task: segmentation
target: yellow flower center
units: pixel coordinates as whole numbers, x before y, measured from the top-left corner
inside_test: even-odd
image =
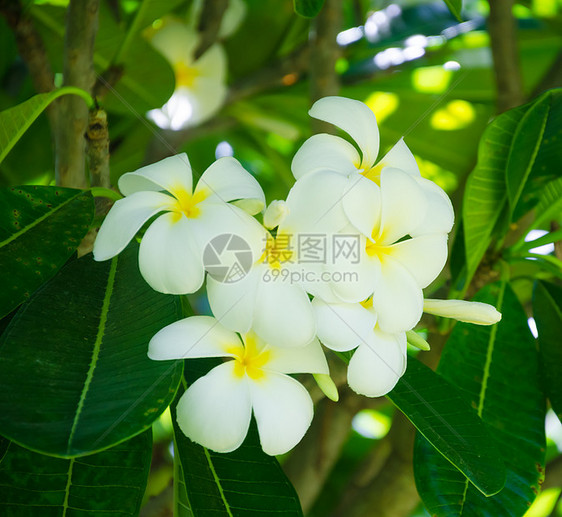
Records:
[[[176,87],[183,87],[190,88],[193,86],[195,79],[199,76],[199,72],[197,68],[193,66],[188,65],[183,62],[179,62],[174,65],[174,70],[176,82]]]
[[[177,214],[178,220],[182,214],[189,218],[197,218],[201,212],[200,206],[197,206],[199,203],[208,197],[208,193],[204,190],[200,190],[194,194],[192,194],[181,187],[179,187],[169,191],[174,196],[176,201],[172,209],[173,212]]]
[[[244,338],[245,346],[239,345],[234,345],[226,350],[227,352],[234,355],[234,375],[240,379],[246,375],[253,380],[261,380],[265,375],[263,368],[270,360],[271,350],[259,350],[256,336],[252,334],[247,334]]]
[[[380,176],[383,166],[384,165],[380,163],[368,169],[364,170],[361,174],[375,183],[380,186]]]
[[[260,262],[268,263],[272,269],[280,269],[282,264],[291,260],[294,254],[292,247],[290,234],[280,233],[275,238],[268,236],[264,253],[263,254],[259,261]]]
[[[365,300],[361,302],[360,301],[360,305],[367,309],[369,309],[373,307],[373,299],[374,298],[370,297]]]

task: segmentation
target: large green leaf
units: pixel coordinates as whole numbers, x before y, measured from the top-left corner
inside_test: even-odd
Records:
[[[175,418],[176,398],[171,408],[174,424],[175,442],[183,471],[187,495],[194,517],[237,517],[277,515],[302,517],[302,512],[296,492],[285,475],[276,459],[264,453],[260,444],[256,426],[252,423],[247,437],[242,446],[235,451],[227,454],[216,453],[194,443],[185,436],[178,427]],[[217,364],[216,360],[189,360],[186,367],[189,384],[206,373]],[[179,389],[178,398],[184,390]]]
[[[73,189],[35,186],[24,186],[0,189],[0,277],[0,318],[30,297],[34,290],[54,275],[73,253],[87,232],[94,215],[94,204],[90,193]]]
[[[295,12],[300,15],[307,18],[312,18],[318,15],[323,6],[325,0],[293,0]]]
[[[463,216],[468,282],[475,271],[491,241],[493,231],[506,205],[507,199],[505,177],[508,156],[513,140],[513,136],[521,119],[530,107],[526,105],[508,111],[500,115],[486,128],[479,145],[477,166],[468,177],[463,204]]]
[[[73,94],[78,95],[85,99],[89,105],[93,104],[93,101],[87,92],[75,87],[64,87],[48,93],[44,93],[33,96],[28,100],[18,105],[0,112],[0,164],[8,153],[29,127],[46,108],[57,98],[63,95]]]
[[[533,102],[521,119],[515,132],[506,167],[506,184],[513,220],[517,220],[536,203],[536,193],[542,185],[557,176],[559,165],[562,161],[562,147],[559,142],[562,135],[562,88],[546,92]]]
[[[463,399],[461,393],[450,383],[417,360],[410,358],[407,370],[396,386],[387,396],[408,418],[425,438],[433,445],[435,454],[454,471],[464,478],[461,472],[468,477],[479,490],[486,494],[496,494],[503,486],[505,479],[505,471],[501,458],[492,443],[485,427]]]
[[[149,360],[147,356],[148,341],[158,330],[178,318],[177,298],[155,292],[144,282],[138,270],[137,259],[138,246],[136,242],[111,261],[97,263],[89,255],[70,263],[36,293],[16,314],[0,339],[0,433],[14,441],[33,450],[63,457],[71,457],[95,452],[114,445],[146,429],[171,402],[181,376],[182,362],[164,363]]]
[[[147,431],[108,450],[82,458],[62,459],[44,455],[30,451],[11,442],[4,460],[0,465],[0,514],[12,517],[77,515],[81,514],[137,517],[147,481],[151,459],[152,445],[152,431]]]
[[[562,422],[562,377],[561,373],[562,361],[561,331],[562,327],[562,290],[559,286],[538,280],[533,293],[533,313],[537,325],[540,356],[542,365],[545,388],[553,409]]]
[[[457,323],[443,353],[438,370],[450,382],[456,384],[472,407],[471,414],[480,416],[487,426],[492,438],[488,446],[497,449],[507,468],[506,486],[497,494],[487,498],[468,483],[467,479],[434,451],[421,435],[416,438],[414,467],[417,487],[422,500],[432,515],[447,517],[474,515],[482,517],[514,517],[523,515],[539,491],[544,464],[545,440],[544,429],[545,401],[540,385],[538,358],[534,340],[529,330],[525,313],[511,289],[505,284],[492,284],[483,289],[474,299],[493,304],[503,313],[502,321],[497,325],[488,327]]]
[[[536,217],[532,227],[536,228],[545,223],[548,223],[562,213],[562,177],[547,183],[540,193],[536,210]]]

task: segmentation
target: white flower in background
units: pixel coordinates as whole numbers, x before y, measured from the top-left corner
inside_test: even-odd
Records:
[[[494,306],[480,302],[473,302],[462,300],[452,300],[424,299],[424,312],[435,315],[455,319],[459,321],[481,325],[493,325],[501,320],[501,314]]]
[[[327,347],[340,353],[356,349],[349,363],[347,375],[349,385],[356,393],[371,397],[381,396],[391,391],[405,371],[407,364],[407,341],[405,332],[389,333],[382,331],[377,323],[377,316],[370,299],[362,303],[347,304],[341,303],[327,303],[316,297],[312,303],[317,319],[319,340]]]
[[[150,341],[148,354],[151,359],[160,360],[211,357],[222,357],[230,359],[216,367],[192,384],[178,402],[176,418],[180,429],[193,441],[218,452],[231,452],[241,445],[248,431],[252,413],[256,420],[262,448],[267,454],[274,455],[282,454],[293,448],[301,439],[310,425],[313,414],[313,403],[306,389],[287,374],[300,373],[328,374],[328,367],[320,344],[316,339],[305,347],[294,349],[278,348],[265,343],[252,333],[240,337],[220,324],[216,319],[205,316],[195,316],[174,323],[159,331]]]
[[[134,172],[124,174],[119,180],[119,188],[126,197],[115,203],[104,220],[94,244],[93,252],[95,260],[107,260],[121,252],[144,224],[154,216],[160,214],[148,227],[141,241],[139,255],[139,267],[144,278],[152,288],[163,293],[180,294],[191,293],[200,288],[204,280],[203,251],[208,242],[217,235],[229,233],[241,236],[257,255],[261,247],[262,228],[256,220],[243,210],[228,201],[241,200],[256,211],[261,210],[265,203],[264,194],[258,182],[233,158],[227,157],[217,160],[204,173],[193,190],[192,171],[186,154],[182,153],[144,167]]]
[[[219,44],[214,44],[198,59],[194,60],[193,56],[198,44],[198,33],[185,24],[175,20],[166,20],[162,28],[157,31],[151,38],[151,43],[171,64],[175,74],[176,86],[173,95],[162,108],[149,111],[147,115],[161,128],[177,130],[189,126],[198,125],[213,116],[223,105],[227,92],[226,80],[227,70],[227,61],[225,52]]]

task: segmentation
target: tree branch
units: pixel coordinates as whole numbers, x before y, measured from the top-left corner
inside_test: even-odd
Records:
[[[516,28],[516,23],[512,13],[513,0],[489,0],[490,13],[488,21],[488,30],[490,37],[498,96],[497,101],[497,111],[501,113],[523,103],[524,97],[522,78],[519,62]]]
[[[312,103],[323,97],[337,94],[340,88],[339,77],[335,69],[337,60],[340,56],[340,49],[337,43],[336,38],[341,29],[342,23],[342,4],[340,0],[326,0],[323,7],[313,24],[313,33],[311,43],[310,76],[310,94]],[[312,119],[313,132],[333,132],[333,126],[325,122]]]
[[[64,66],[63,70],[64,84],[80,87],[91,94],[95,81],[95,74],[93,66],[94,43],[98,25],[99,0],[71,0],[68,8],[66,28]],[[58,185],[82,188],[87,186],[85,171],[85,135],[88,125],[89,116],[88,108],[82,99],[75,96],[64,96],[58,101],[59,115],[61,122],[56,135],[56,177]]]
[[[216,41],[221,25],[222,20],[228,6],[228,0],[205,0],[201,13],[198,26],[199,38],[199,43],[194,53],[194,60],[200,58]]]

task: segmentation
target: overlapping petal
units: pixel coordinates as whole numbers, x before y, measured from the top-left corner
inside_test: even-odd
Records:
[[[355,352],[348,366],[348,384],[356,393],[371,397],[376,397],[384,395],[392,390],[404,372],[406,365],[406,356],[404,352],[406,348],[406,341],[405,334],[388,334],[378,330],[374,330],[371,342],[367,345],[361,345]]]
[[[426,288],[438,275],[445,265],[448,253],[447,244],[448,237],[446,233],[439,233],[406,240],[398,243],[390,247],[389,254],[410,272],[415,279],[420,288]]]
[[[164,27],[155,33],[151,40],[151,44],[164,56],[173,64],[181,62],[191,62],[193,53],[198,42],[198,37],[196,32],[191,30],[184,24],[174,20],[166,20]]]
[[[142,167],[136,171],[124,174],[119,179],[118,184],[120,190],[126,197],[135,192],[143,191],[166,190],[172,193],[179,189],[184,192],[191,194],[192,190],[192,172],[189,160],[186,153],[182,153],[177,155],[171,156],[152,164]]]
[[[265,341],[273,346],[284,347],[297,347],[304,346],[312,341],[316,333],[316,327],[314,315],[308,296],[300,285],[285,281],[270,280],[272,281],[262,281],[259,286],[256,301],[256,308],[254,312],[253,327],[256,333]]]
[[[318,336],[324,345],[333,350],[342,352],[351,350],[362,344],[370,342],[377,318],[374,314],[359,304],[347,304],[327,303],[316,297],[312,303],[317,318]]]
[[[342,97],[331,96],[322,98],[315,102],[309,112],[312,117],[331,123],[340,128],[350,135],[360,148],[362,155],[361,164],[357,164],[360,169],[370,168],[375,162],[379,149],[379,131],[375,116],[368,106],[359,101]]]
[[[237,160],[231,157],[224,157],[215,161],[204,173],[201,177],[195,190],[195,197],[200,192],[205,193],[208,201],[217,200],[226,202],[238,199],[251,199],[261,202],[255,207],[260,209],[254,213],[260,212],[265,207],[265,197],[262,188],[254,177],[247,171],[242,166]]]
[[[101,261],[109,259],[121,252],[144,224],[154,215],[169,207],[173,200],[170,196],[159,192],[139,192],[128,197],[118,200],[107,215],[94,243],[93,252],[95,260]]]
[[[297,180],[305,175],[318,170],[330,170],[345,175],[355,171],[361,162],[361,159],[355,147],[345,140],[339,137],[327,134],[317,134],[306,140],[296,153],[292,161],[291,168],[294,176]]]
[[[194,382],[184,394],[178,402],[176,413],[177,422],[182,432],[193,441],[217,452],[230,452],[238,448],[243,442],[249,427],[252,409],[252,397],[250,393],[250,385],[245,377],[239,378],[234,373],[234,361],[228,361],[211,370],[208,374]]]
[[[160,330],[149,342],[148,357],[154,360],[167,360],[193,358],[232,356],[231,347],[242,347],[240,339],[235,333],[225,328],[217,319],[207,316],[193,316],[173,323]]]
[[[428,208],[424,218],[420,220],[419,225],[409,232],[411,236],[415,236],[433,233],[450,233],[454,222],[454,210],[450,199],[443,189],[433,182],[427,179],[419,177],[417,180],[418,184],[426,196]]]
[[[264,380],[250,384],[251,399],[263,451],[270,455],[284,454],[294,447],[302,438],[310,425],[313,415],[313,403],[306,389],[297,381],[285,375],[270,372]]]
[[[351,224],[364,235],[370,237],[374,227],[380,226],[381,210],[381,190],[375,183],[361,175],[356,175],[349,178],[342,200],[344,211]]]
[[[381,266],[381,272],[374,289],[373,298],[373,307],[378,316],[378,324],[381,330],[388,333],[397,333],[413,328],[419,320],[423,310],[423,297],[421,288],[409,271],[396,260],[391,257],[384,257]]]
[[[377,165],[382,168],[386,167],[390,167],[401,170],[415,177],[421,177],[418,165],[414,156],[402,138],[386,153],[386,154]]]
[[[314,338],[308,345],[301,347],[295,348],[275,347],[269,346],[270,358],[266,366],[266,369],[287,374],[302,373],[329,374],[329,369],[325,356],[318,339]]]
[[[200,288],[204,279],[204,271],[202,257],[202,251],[193,236],[192,230],[194,223],[183,215],[170,212],[162,215],[151,224],[142,238],[139,253],[139,266],[142,276],[152,288],[160,292],[170,294],[182,294],[194,292]]]

